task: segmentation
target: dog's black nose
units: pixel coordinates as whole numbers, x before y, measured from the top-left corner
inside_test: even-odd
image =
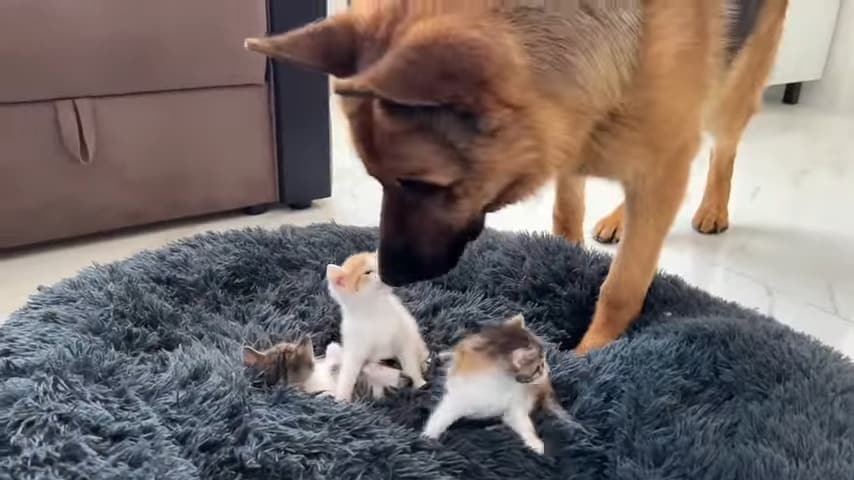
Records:
[[[379,253],[379,271],[382,281],[388,285],[396,287],[434,278],[443,275],[452,269],[456,263],[456,259],[436,258],[427,258],[411,253],[405,249],[394,246],[380,246]]]
[[[406,272],[384,270],[380,269],[380,274],[382,281],[386,284],[392,287],[398,287],[403,286],[423,280],[420,276],[411,274]]]
[[[384,215],[381,222],[379,253],[379,274],[385,284],[396,287],[441,276],[449,272],[457,265],[468,243],[478,237],[484,226],[484,216],[479,216],[460,229],[451,229],[444,225],[419,224],[412,222],[403,222],[404,228],[388,219],[396,217]],[[420,230],[413,230],[415,226],[424,227]],[[384,208],[388,207],[384,200]]]

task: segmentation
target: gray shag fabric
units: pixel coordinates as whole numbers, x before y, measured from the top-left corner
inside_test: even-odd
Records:
[[[465,422],[455,425],[440,443],[420,439],[419,431],[441,392],[443,379],[435,373],[427,391],[405,391],[380,402],[344,405],[281,388],[259,387],[241,366],[240,347],[244,342],[258,346],[308,333],[319,347],[336,338],[338,311],[326,291],[323,266],[376,245],[376,231],[327,225],[270,232],[257,230],[203,235],[115,264],[95,267],[37,294],[0,329],[0,478],[175,479],[361,478],[366,479],[650,478],[685,479],[854,479],[854,366],[840,354],[767,318],[709,296],[670,276],[656,278],[641,318],[627,337],[581,360],[569,352],[586,327],[610,260],[551,237],[487,233],[469,249],[458,269],[444,278],[399,290],[434,349],[442,349],[481,324],[523,311],[531,327],[548,340],[555,386],[562,403],[583,427],[578,429],[544,415],[536,420],[548,448],[545,458],[529,453],[513,433],[495,422]]]

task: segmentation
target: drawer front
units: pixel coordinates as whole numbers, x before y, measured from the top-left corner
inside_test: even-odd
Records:
[[[115,95],[194,88],[263,84],[266,64],[264,56],[244,51],[243,41],[246,37],[259,35],[267,30],[266,0],[3,0],[0,8],[0,103],[32,101],[74,97]]]
[[[0,106],[0,248],[9,247],[130,226],[277,201],[277,174],[267,88],[250,86],[39,103]]]

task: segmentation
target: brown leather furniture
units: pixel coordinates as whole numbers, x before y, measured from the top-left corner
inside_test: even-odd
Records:
[[[328,194],[328,88],[324,79],[299,72],[275,72],[283,79],[281,88],[273,82],[264,57],[243,50],[243,38],[267,31],[272,23],[266,0],[5,0],[0,3],[0,249],[188,216],[283,202],[303,205]],[[312,131],[275,123],[296,114],[276,112],[276,107],[287,108],[289,95],[297,99],[293,107],[320,109],[326,113],[313,113]],[[274,0],[279,18],[302,23],[324,13],[322,8],[294,11]],[[307,175],[318,187],[289,195],[284,188],[288,174],[290,183],[302,184],[300,177]],[[326,158],[283,159],[284,154],[319,154]],[[315,142],[317,147],[297,149],[282,142]],[[288,172],[288,165],[300,166]]]

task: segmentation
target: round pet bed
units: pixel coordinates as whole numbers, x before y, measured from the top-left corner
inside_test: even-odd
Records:
[[[38,293],[0,329],[0,478],[175,479],[361,478],[444,479],[494,478],[843,479],[854,478],[854,366],[840,354],[770,319],[705,294],[670,276],[658,276],[652,287],[642,316],[626,337],[579,360],[570,351],[585,329],[610,258],[571,246],[555,237],[487,233],[470,247],[458,268],[446,277],[398,290],[418,320],[432,350],[442,349],[480,325],[520,312],[548,343],[553,379],[560,401],[582,426],[578,428],[540,414],[535,421],[548,449],[542,458],[526,449],[516,435],[496,422],[460,422],[439,442],[421,439],[419,431],[442,391],[442,377],[434,370],[430,389],[402,392],[381,401],[346,405],[279,387],[259,387],[241,365],[241,345],[260,346],[310,333],[318,349],[336,337],[338,310],[325,290],[324,265],[376,246],[375,230],[322,226],[205,234],[114,264],[95,267]]]

